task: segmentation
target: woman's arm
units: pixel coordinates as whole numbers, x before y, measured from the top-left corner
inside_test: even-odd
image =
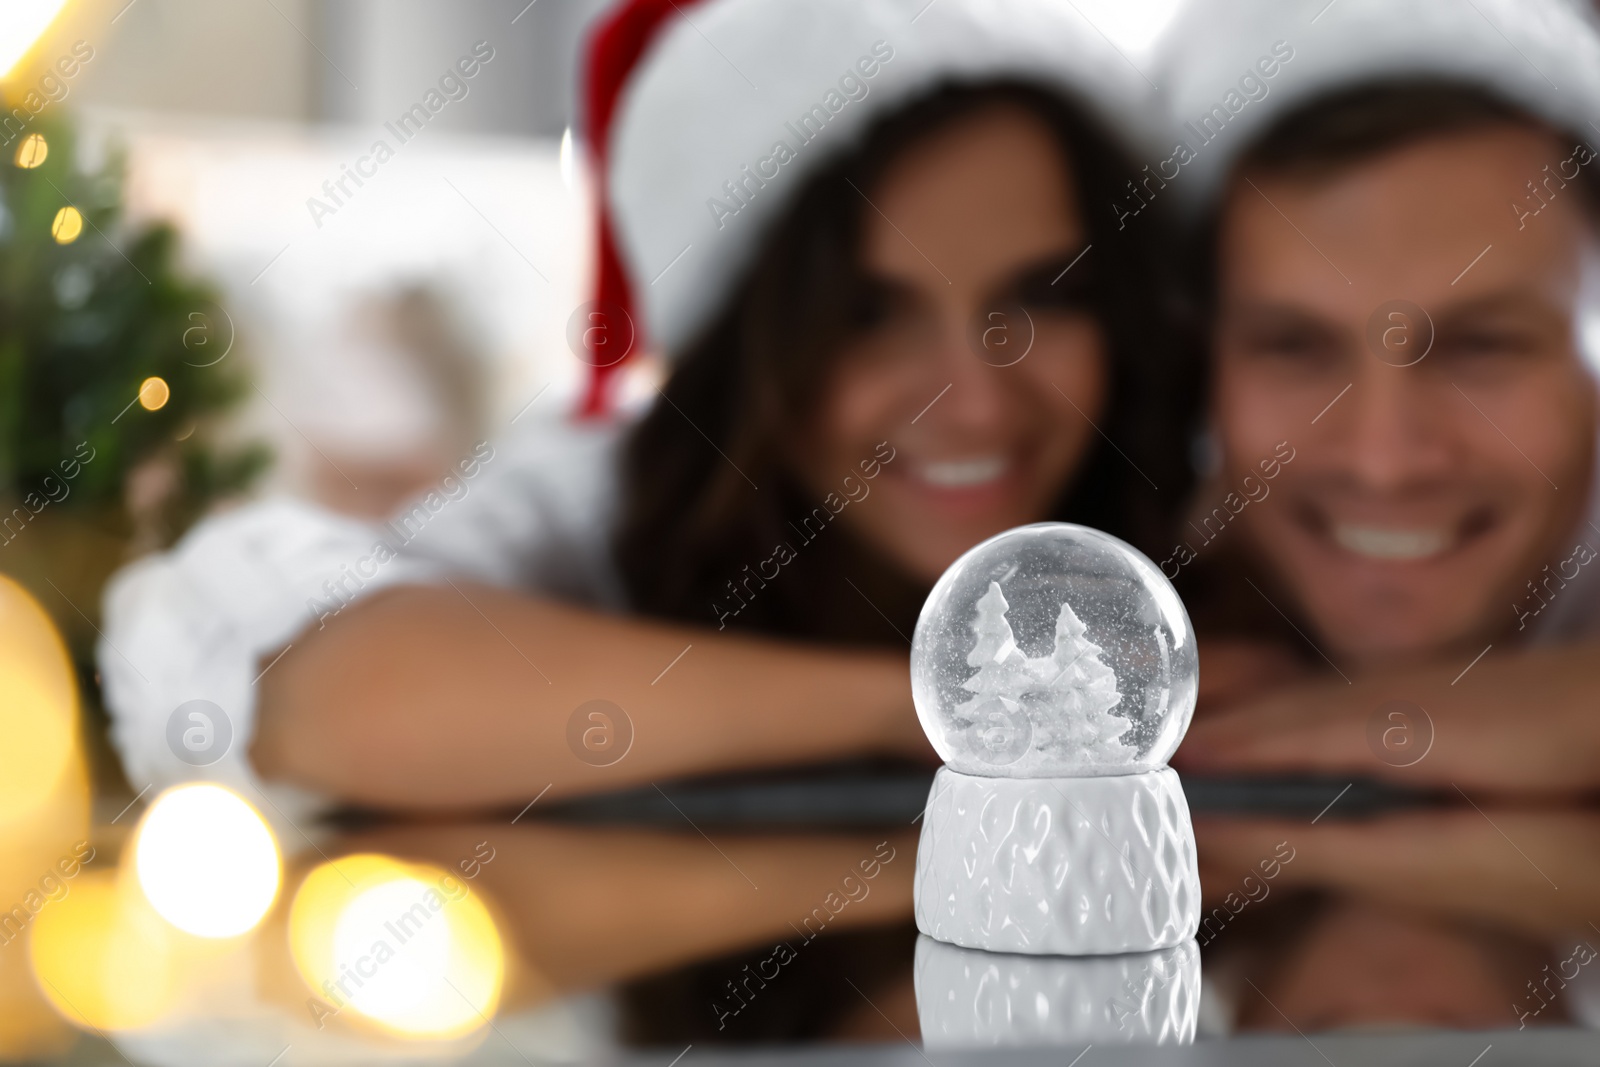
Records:
[[[485,586],[458,582],[454,585],[396,587],[363,599],[300,638],[261,680],[258,719],[250,757],[261,777],[294,783],[349,802],[408,809],[466,809],[525,803],[549,787],[548,798],[635,786],[680,775],[796,763],[864,753],[930,754],[911,706],[905,656],[810,647],[606,615]],[[616,763],[594,767],[569,746],[569,721],[580,705],[599,699],[615,703],[632,723],[633,745]]]

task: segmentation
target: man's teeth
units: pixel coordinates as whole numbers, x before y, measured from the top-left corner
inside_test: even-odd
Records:
[[[924,481],[941,488],[966,488],[994,481],[1006,471],[1007,459],[1001,456],[967,460],[924,463],[919,470]]]
[[[1334,526],[1333,533],[1334,540],[1347,551],[1370,558],[1401,561],[1425,559],[1442,553],[1451,543],[1449,532],[1442,530],[1413,530],[1347,525],[1342,524]]]

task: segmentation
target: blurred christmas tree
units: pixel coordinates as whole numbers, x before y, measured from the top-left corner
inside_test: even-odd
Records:
[[[176,234],[168,224],[129,225],[122,218],[122,161],[118,155],[88,170],[80,164],[72,128],[63,120],[41,116],[5,147],[0,163],[0,568],[32,587],[62,622],[83,662],[104,578],[132,554],[170,543],[218,497],[244,488],[270,461],[263,446],[219,448],[213,436],[217,418],[250,388],[237,353],[223,358],[233,343],[232,326],[213,291],[178,271]]]
[[[233,333],[212,290],[177,273],[177,235],[165,223],[128,229],[121,224],[121,163],[116,157],[91,173],[79,171],[71,130],[60,122],[38,122],[0,172],[0,493],[19,498],[61,474],[60,464],[86,442],[94,453],[55,508],[92,512],[120,503],[132,471],[152,459],[175,459],[177,479],[163,504],[168,536],[177,534],[218,494],[240,489],[265,466],[267,455],[257,448],[221,453],[209,447],[203,425],[238,401],[248,388],[239,360],[218,359]]]

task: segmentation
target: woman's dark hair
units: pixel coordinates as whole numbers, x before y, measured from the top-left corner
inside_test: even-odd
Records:
[[[910,145],[955,120],[996,104],[1019,106],[1049,125],[1070,164],[1092,251],[1072,271],[1108,341],[1110,398],[1089,453],[1049,517],[1093,525],[1147,547],[1160,544],[1188,486],[1186,447],[1196,399],[1184,379],[1193,362],[1168,323],[1160,231],[1154,218],[1120,219],[1114,204],[1129,202],[1133,169],[1105,132],[1053,94],[1032,86],[1011,83],[942,89],[870,129],[858,150],[812,178],[764,242],[756,260],[712,324],[679,360],[658,401],[632,431],[623,460],[622,509],[614,549],[634,609],[646,614],[702,624],[719,620],[716,604],[737,605],[732,592],[758,590],[726,625],[793,637],[848,642],[899,642],[908,636],[927,589],[839,529],[824,531],[811,545],[798,524],[823,501],[811,499],[785,465],[784,445],[812,411],[830,358],[851,333],[851,315],[863,286],[858,245],[866,203],[878,175]],[[750,581],[778,543],[790,544],[796,557],[773,582]]]

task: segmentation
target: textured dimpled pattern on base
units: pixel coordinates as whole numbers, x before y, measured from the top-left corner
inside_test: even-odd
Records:
[[[1081,955],[1145,952],[1175,946],[1195,936],[1199,918],[1200,894],[1192,823],[1179,779],[1172,769],[1110,777],[1033,779],[983,778],[943,769],[935,777],[918,847],[915,893],[916,922],[921,933],[951,944],[994,952]]]
[[[918,938],[914,972],[916,996],[924,1046],[929,1049],[968,1049],[1007,1046],[1059,1046],[1078,1042],[1162,1044],[1191,1043],[1196,1033],[1201,987],[1199,950],[1193,938],[1170,948],[1147,953],[1064,958],[992,953],[945,944],[925,936]]]

